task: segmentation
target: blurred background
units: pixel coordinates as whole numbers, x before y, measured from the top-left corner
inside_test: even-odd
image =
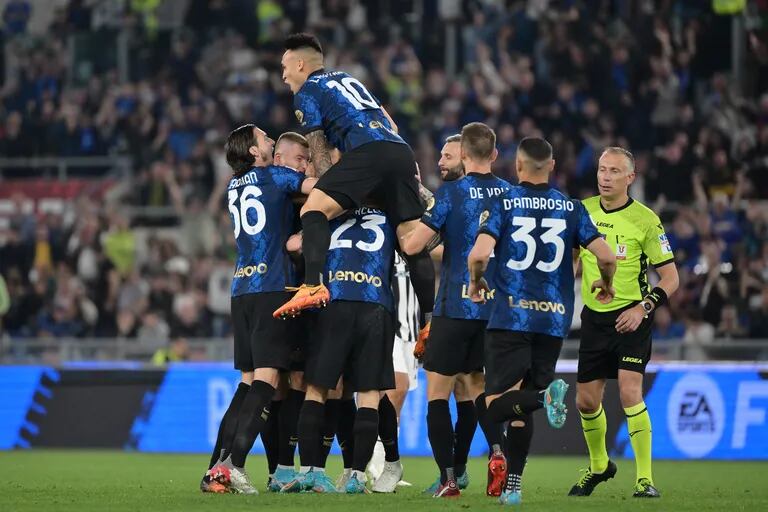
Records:
[[[82,360],[131,360],[158,364],[182,360],[230,360],[229,291],[234,255],[229,216],[221,194],[231,173],[223,159],[223,139],[234,126],[253,121],[274,137],[296,127],[289,89],[280,80],[279,63],[285,34],[311,30],[323,41],[327,67],[352,73],[380,98],[417,154],[425,183],[434,190],[441,184],[436,165],[443,140],[469,121],[484,121],[497,130],[500,157],[495,173],[514,182],[515,145],[523,136],[542,135],[552,142],[556,155],[555,185],[577,198],[596,194],[596,159],[607,144],[629,147],[636,155],[638,178],[630,193],[661,214],[681,272],[681,288],[656,315],[655,352],[656,360],[767,360],[768,343],[768,0],[484,0],[308,0],[0,0],[0,362],[54,364]],[[564,355],[575,357],[576,343],[568,342]]]

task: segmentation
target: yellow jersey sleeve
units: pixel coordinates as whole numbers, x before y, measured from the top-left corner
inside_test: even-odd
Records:
[[[645,231],[645,237],[642,242],[642,246],[643,252],[647,255],[650,263],[655,266],[660,266],[674,260],[674,254],[663,226],[657,215],[650,213],[651,217]]]

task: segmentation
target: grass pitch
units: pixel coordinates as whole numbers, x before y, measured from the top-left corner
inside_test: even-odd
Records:
[[[399,489],[396,495],[368,495],[364,496],[296,494],[280,495],[261,491],[266,481],[266,464],[263,457],[249,456],[248,471],[262,494],[255,496],[225,495],[205,495],[199,492],[198,485],[208,458],[200,455],[144,454],[106,451],[31,451],[0,452],[0,473],[3,483],[0,493],[0,511],[71,511],[76,512],[129,510],[133,512],[219,510],[227,512],[263,510],[284,511],[353,511],[386,510],[390,512],[440,510],[503,510],[495,500],[484,495],[485,465],[481,459],[471,459],[469,467],[471,482],[469,489],[456,500],[435,500],[420,492],[437,476],[434,462],[428,458],[404,459],[405,477],[414,487]],[[615,479],[601,485],[590,498],[570,498],[565,495],[579,476],[579,468],[587,464],[586,458],[532,457],[525,473],[522,508],[528,511],[547,511],[568,512],[608,510],[705,511],[768,511],[768,462],[688,462],[654,461],[655,480],[663,496],[660,500],[638,500],[631,497],[635,472],[632,460],[618,460],[619,471]],[[330,457],[328,472],[334,477],[340,472],[340,457]]]

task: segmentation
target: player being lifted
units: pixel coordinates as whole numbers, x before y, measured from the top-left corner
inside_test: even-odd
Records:
[[[556,362],[571,324],[574,304],[574,278],[571,249],[580,245],[595,255],[600,278],[590,284],[593,290],[600,289],[596,299],[606,303],[613,299],[611,284],[616,265],[614,255],[593,224],[583,206],[547,185],[554,164],[551,145],[541,138],[524,138],[519,145],[515,162],[519,183],[498,201],[490,203],[490,210],[482,215],[480,233],[468,259],[470,271],[470,296],[481,302],[490,290],[483,277],[493,250],[498,261],[494,278],[496,295],[492,308],[485,345],[486,393],[490,420],[498,422],[509,421],[506,439],[508,473],[504,491],[499,499],[502,504],[514,505],[521,502],[521,480],[533,433],[532,413],[545,406],[549,423],[557,429],[563,426],[566,413],[564,398],[568,387],[562,379],[553,380]]]
[[[201,486],[204,491],[257,494],[244,469],[246,456],[269,418],[270,406],[278,381],[278,370],[288,370],[293,346],[290,324],[273,318],[269,312],[287,298],[285,287],[294,283],[294,274],[284,245],[290,234],[292,211],[291,197],[297,193],[308,193],[317,181],[292,169],[272,165],[273,142],[259,127],[249,124],[238,128],[229,134],[225,147],[227,161],[234,173],[227,192],[228,208],[231,215],[238,254],[232,286],[232,318],[234,334],[234,367],[241,371],[241,381],[222,420],[211,461],[212,465]]]
[[[303,249],[305,264],[305,282],[291,299],[275,311],[275,317],[294,315],[306,308],[318,307],[329,300],[329,292],[321,280],[331,238],[329,221],[347,210],[359,208],[367,198],[383,206],[400,238],[415,227],[424,210],[419,193],[414,155],[410,148],[398,134],[394,122],[376,99],[359,80],[343,72],[324,70],[322,49],[316,37],[308,34],[295,34],[287,38],[281,64],[283,78],[294,94],[295,113],[303,131],[309,142],[314,165],[320,180],[302,209]],[[434,268],[428,253],[424,251],[408,258],[411,279],[420,305],[421,323],[425,328],[434,305]],[[337,147],[342,153],[341,160],[332,166],[329,151],[330,147]]]
[[[501,447],[500,425],[487,421],[485,410],[483,363],[483,342],[491,305],[473,302],[467,293],[469,277],[466,261],[477,235],[482,212],[487,211],[510,187],[509,183],[493,175],[490,169],[497,156],[495,132],[483,123],[470,123],[463,128],[460,139],[461,158],[466,175],[463,179],[448,182],[441,186],[418,226],[404,242],[406,252],[421,252],[437,234],[441,235],[444,245],[440,285],[436,300],[436,307],[424,357],[424,368],[427,372],[428,434],[436,462],[440,470],[440,483],[434,491],[434,497],[458,496],[460,491],[456,480],[464,476],[472,436],[454,450],[454,431],[449,409],[449,399],[458,375],[468,374],[469,393],[477,408],[477,416],[493,452],[490,465],[495,471],[492,488],[487,489],[489,494],[499,495],[504,482],[505,467]]]
[[[598,275],[597,265],[593,256],[582,251],[580,255],[583,271],[582,294],[585,306],[582,312],[582,330],[578,364],[576,400],[590,457],[590,466],[570,492],[570,496],[589,496],[598,484],[612,478],[618,469],[608,457],[605,441],[607,425],[601,402],[607,379],[618,379],[620,400],[626,416],[628,429],[636,463],[635,497],[660,497],[653,483],[651,467],[651,422],[643,397],[643,375],[651,353],[652,342],[653,312],[678,288],[679,280],[673,252],[658,216],[648,208],[628,195],[628,189],[635,177],[633,155],[621,147],[608,147],[600,158],[597,171],[599,195],[585,200],[583,204],[611,246],[615,248],[617,259],[617,270],[614,282],[616,297],[609,305],[599,301],[587,284]],[[661,279],[656,288],[650,289],[647,272],[648,263],[654,265]]]
[[[395,241],[394,231],[383,211],[362,207],[332,221],[333,236],[325,268],[331,301],[327,308],[318,313],[315,339],[308,347],[305,377],[308,391],[299,418],[299,447],[301,471],[294,480],[283,488],[283,493],[310,490],[317,492],[335,492],[334,485],[323,470],[326,453],[322,452],[321,434],[326,413],[325,404],[329,391],[335,388],[343,374],[345,391],[357,391],[357,409],[354,426],[354,448],[352,470],[344,490],[353,494],[366,492],[365,470],[373,452],[379,431],[379,413],[380,391],[395,388],[392,354],[394,338],[393,298],[391,286]],[[396,435],[397,423],[395,412],[390,406],[390,424]]]

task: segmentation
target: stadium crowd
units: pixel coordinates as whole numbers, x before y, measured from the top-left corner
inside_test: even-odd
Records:
[[[281,41],[286,33],[304,29],[316,32],[324,43],[328,67],[345,70],[358,77],[381,99],[416,152],[425,183],[432,189],[440,186],[436,163],[443,140],[469,121],[484,121],[497,129],[499,156],[495,173],[512,181],[517,140],[528,135],[544,135],[555,148],[557,186],[578,198],[595,194],[595,160],[604,146],[621,145],[636,153],[638,179],[631,192],[660,212],[679,263],[681,286],[668,307],[657,312],[655,338],[705,341],[717,338],[768,337],[768,92],[768,58],[766,29],[754,28],[746,35],[747,86],[740,89],[731,82],[730,18],[713,15],[708,1],[678,0],[655,2],[580,0],[413,2],[361,2],[352,0],[219,2],[190,1],[176,14],[176,29],[161,29],[164,14],[157,2],[112,2],[122,8],[108,12],[88,1],[57,2],[43,30],[32,31],[35,2],[6,1],[1,20],[5,53],[0,59],[0,153],[1,157],[129,155],[134,165],[133,181],[118,184],[107,202],[82,196],[60,213],[39,214],[21,209],[25,197],[15,196],[7,228],[0,232],[0,335],[13,338],[54,336],[135,338],[154,341],[229,335],[229,292],[233,255],[229,214],[220,196],[229,174],[223,158],[223,138],[236,125],[256,120],[272,137],[295,127],[290,92],[280,79]],[[114,41],[121,28],[128,32],[128,81],[120,82],[111,44],[86,44],[89,52],[72,54],[71,37],[90,43]],[[455,43],[456,62],[447,62],[445,47]],[[419,17],[405,15],[418,4],[423,11]],[[13,169],[5,177],[20,177]]]

